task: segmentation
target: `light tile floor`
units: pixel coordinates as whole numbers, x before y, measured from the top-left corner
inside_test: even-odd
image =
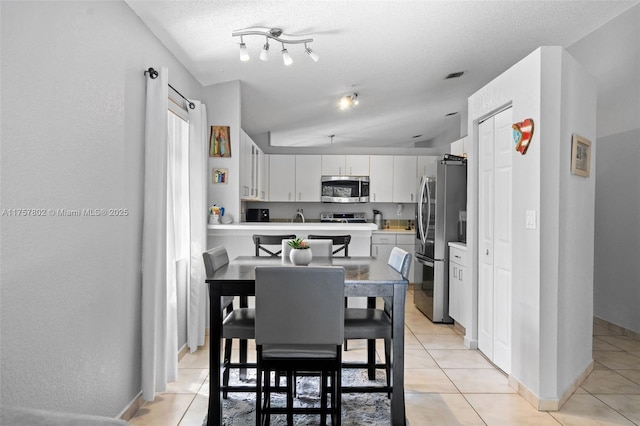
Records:
[[[567,426],[610,425],[640,425],[640,341],[616,334],[601,326],[594,324],[593,355],[596,368],[558,412],[538,412],[509,386],[507,377],[490,363],[477,351],[467,349],[458,330],[450,325],[433,324],[416,309],[409,293],[406,314],[405,382],[407,419],[410,426],[457,425],[563,425]],[[193,354],[186,354],[179,364],[179,381],[169,385],[167,392],[159,394],[154,402],[143,405],[129,422],[133,425],[166,426],[201,426],[207,408],[208,388],[208,349],[202,348]],[[344,354],[344,359],[365,359],[364,346],[350,341],[349,351]]]

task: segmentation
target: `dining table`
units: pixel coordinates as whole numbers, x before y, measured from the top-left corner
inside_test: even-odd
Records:
[[[314,257],[308,266],[342,266],[345,271],[345,297],[360,297],[373,298],[382,297],[391,303],[392,320],[391,381],[390,420],[389,424],[394,426],[405,425],[404,362],[404,335],[405,305],[408,282],[398,271],[375,257]],[[209,286],[210,304],[210,321],[209,357],[210,371],[207,426],[222,426],[222,395],[221,390],[222,368],[221,350],[222,346],[222,328],[223,314],[220,301],[223,296],[237,296],[241,297],[255,296],[255,268],[273,266],[306,267],[293,265],[289,259],[279,257],[239,256],[207,277],[206,282]]]

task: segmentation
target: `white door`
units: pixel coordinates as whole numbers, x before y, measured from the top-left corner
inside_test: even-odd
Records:
[[[512,138],[512,109],[507,109],[488,119],[479,125],[479,244],[478,304],[478,348],[505,372],[509,373],[511,366],[511,316],[512,258],[512,157],[514,152]]]

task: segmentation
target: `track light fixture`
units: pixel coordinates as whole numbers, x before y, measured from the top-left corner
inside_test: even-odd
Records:
[[[357,106],[359,102],[357,98],[358,98],[358,94],[357,93],[353,93],[341,97],[339,100],[338,104],[340,109],[343,110]]]
[[[247,48],[243,40],[243,36],[257,35],[266,37],[266,42],[260,54],[260,59],[264,61],[268,61],[269,51],[269,39],[272,39],[282,44],[282,56],[284,64],[288,66],[292,64],[293,60],[284,44],[304,44],[305,51],[315,63],[319,60],[318,54],[306,45],[314,41],[311,39],[302,39],[290,38],[295,36],[288,35],[283,33],[282,29],[276,28],[250,27],[252,28],[237,30],[232,33],[232,37],[240,37],[240,57],[241,61],[247,61],[250,59]]]

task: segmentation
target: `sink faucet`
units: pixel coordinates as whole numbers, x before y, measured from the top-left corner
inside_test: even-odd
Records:
[[[301,218],[302,223],[305,223],[305,219],[301,209],[297,209],[295,214],[291,220],[291,224],[292,223],[299,217]]]

